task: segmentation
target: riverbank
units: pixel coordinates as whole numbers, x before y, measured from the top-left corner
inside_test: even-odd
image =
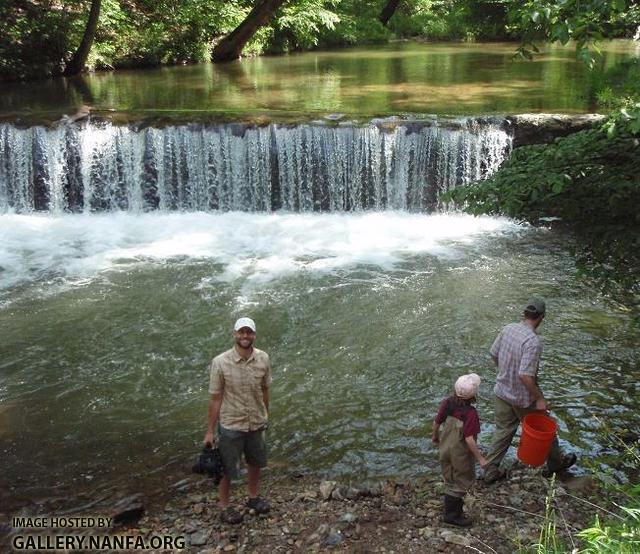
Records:
[[[438,476],[430,476],[414,481],[385,481],[370,486],[322,481],[298,474],[278,475],[267,473],[262,493],[270,500],[272,511],[265,517],[246,513],[243,524],[231,526],[220,523],[212,484],[209,479],[194,476],[171,485],[175,492],[164,506],[150,506],[145,516],[128,529],[127,533],[148,537],[161,535],[185,537],[186,552],[323,552],[331,550],[349,552],[484,552],[510,553],[539,541],[540,527],[545,521],[546,501],[551,482],[541,476],[541,472],[517,465],[509,480],[485,487],[480,480],[475,490],[466,498],[465,508],[474,520],[474,527],[462,530],[440,522],[442,485]],[[602,494],[594,477],[588,476],[567,476],[557,484],[553,501],[558,535],[571,550],[577,532],[591,522],[598,511],[594,504],[602,503]],[[247,493],[243,485],[234,489],[236,502]]]

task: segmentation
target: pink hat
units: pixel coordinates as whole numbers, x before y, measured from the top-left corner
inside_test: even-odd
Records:
[[[469,399],[475,397],[481,381],[480,377],[474,373],[461,376],[455,381],[454,389],[457,396],[464,399]]]

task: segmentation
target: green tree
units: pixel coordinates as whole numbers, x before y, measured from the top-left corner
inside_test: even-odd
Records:
[[[540,41],[567,44],[570,40],[575,42],[578,57],[592,67],[598,51],[598,43],[604,39],[619,36],[633,36],[640,22],[640,8],[634,0],[526,0],[522,2],[511,2],[509,9],[510,28],[522,39],[522,45],[517,52],[522,56],[529,59],[537,50],[536,43]]]
[[[396,11],[401,0],[388,0],[384,6],[380,14],[379,19],[382,25],[386,26],[389,21]]]
[[[80,44],[65,68],[64,74],[69,75],[75,75],[81,72],[84,68],[88,58],[95,35],[98,24],[101,6],[101,0],[92,0],[89,14],[85,30]]]
[[[0,64],[0,78],[7,80],[26,79],[60,74],[64,68],[64,63],[69,51],[70,40],[74,38],[73,15],[69,5],[62,6],[52,1],[12,0],[0,0]]]
[[[274,19],[277,9],[284,4],[286,0],[258,0],[253,8],[239,26],[221,40],[214,48],[212,54],[213,61],[218,62],[231,61],[239,58],[245,46],[260,28],[271,22]]]
[[[340,0],[298,0],[286,4],[281,8],[271,26],[273,31],[267,46],[268,52],[280,52],[313,48],[318,45],[324,30],[334,30],[336,25],[340,22],[340,15],[333,10],[340,4]]]

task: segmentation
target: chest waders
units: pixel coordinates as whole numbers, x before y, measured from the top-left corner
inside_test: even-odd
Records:
[[[475,477],[475,469],[474,458],[465,441],[463,434],[463,422],[449,414],[444,422],[440,433],[439,452],[439,459],[444,481],[444,499],[443,522],[468,528],[472,522],[463,513],[463,499],[464,495],[474,483]]]

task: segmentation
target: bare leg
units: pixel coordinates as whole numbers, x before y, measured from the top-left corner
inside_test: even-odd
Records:
[[[249,498],[255,498],[257,497],[259,481],[260,477],[261,469],[258,467],[247,464],[248,493]]]
[[[230,496],[230,481],[229,477],[225,476],[221,480],[218,487],[218,503],[221,510],[225,510],[229,506]]]

